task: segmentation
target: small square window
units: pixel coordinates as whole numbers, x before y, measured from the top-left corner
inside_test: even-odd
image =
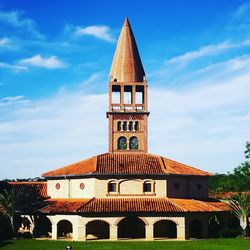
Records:
[[[199,182],[196,186],[198,190],[201,190],[202,186]]]
[[[143,192],[152,192],[152,184],[149,182],[145,182],[143,186]]]
[[[175,189],[179,189],[180,188],[180,184],[177,182],[175,182],[174,185]]]
[[[108,185],[108,192],[116,192],[117,190],[117,186],[115,182],[110,182]]]

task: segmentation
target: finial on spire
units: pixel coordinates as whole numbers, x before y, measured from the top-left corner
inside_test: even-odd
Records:
[[[124,27],[129,26],[130,26],[130,24],[128,18],[129,17],[126,17],[123,25]]]

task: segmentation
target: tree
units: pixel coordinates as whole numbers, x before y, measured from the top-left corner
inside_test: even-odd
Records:
[[[234,169],[233,173],[221,174],[217,174],[209,179],[209,190],[215,194],[221,193],[224,192],[242,192],[249,191],[250,187],[250,160],[249,162],[250,156],[250,142],[246,142],[246,148],[244,152],[245,154],[245,161],[240,164],[239,166]]]
[[[2,215],[9,219],[11,226],[12,232],[15,233],[16,229],[20,222],[19,218],[21,214],[31,215],[41,207],[45,203],[43,203],[46,197],[43,197],[41,193],[41,186],[34,182],[29,183],[32,185],[27,185],[26,183],[18,182],[16,183],[14,182],[10,184],[6,182],[0,182],[0,211]],[[30,215],[30,220],[34,223],[35,217]]]
[[[6,183],[1,183],[1,187],[5,187],[6,188],[2,188],[0,194],[0,208],[1,214],[10,220],[10,226],[11,224],[12,233],[14,230],[14,212],[15,214],[14,205],[14,192],[12,188]]]
[[[250,195],[247,193],[240,193],[236,194],[233,194],[230,198],[230,196],[226,198],[227,201],[232,209],[233,214],[239,219],[241,228],[242,228],[244,235],[247,236],[248,223],[248,219],[250,215]]]
[[[245,157],[246,159],[241,165],[234,169],[235,183],[236,189],[238,189],[234,191],[237,191],[241,192],[244,191],[249,191],[250,187],[250,161],[247,159],[250,159],[250,142],[247,142],[246,144]]]

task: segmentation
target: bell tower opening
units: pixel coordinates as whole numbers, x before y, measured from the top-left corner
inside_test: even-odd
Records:
[[[120,33],[110,72],[109,91],[109,110],[107,113],[107,117],[109,121],[109,152],[113,153],[118,152],[147,152],[148,148],[148,110],[147,91],[148,87],[144,70],[136,43],[128,18],[126,18]]]

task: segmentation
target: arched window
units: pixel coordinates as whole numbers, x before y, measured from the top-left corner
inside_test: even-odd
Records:
[[[150,181],[145,181],[143,184],[143,192],[153,192],[153,187],[152,189],[153,184],[152,186],[153,183]]]
[[[137,121],[136,120],[135,125],[134,127],[135,131],[139,131],[139,122]]]
[[[137,150],[139,148],[139,144],[138,139],[137,137],[131,137],[129,141],[129,148],[132,150]]]
[[[127,131],[127,122],[125,120],[123,123],[123,131]]]
[[[108,184],[108,192],[117,192],[117,183],[114,181],[110,181]]]
[[[119,137],[118,140],[118,149],[122,150],[126,150],[127,148],[127,139],[124,137]]]
[[[117,124],[117,130],[120,131],[121,131],[121,121],[118,121]]]
[[[131,120],[129,123],[129,131],[133,131],[133,122]]]

